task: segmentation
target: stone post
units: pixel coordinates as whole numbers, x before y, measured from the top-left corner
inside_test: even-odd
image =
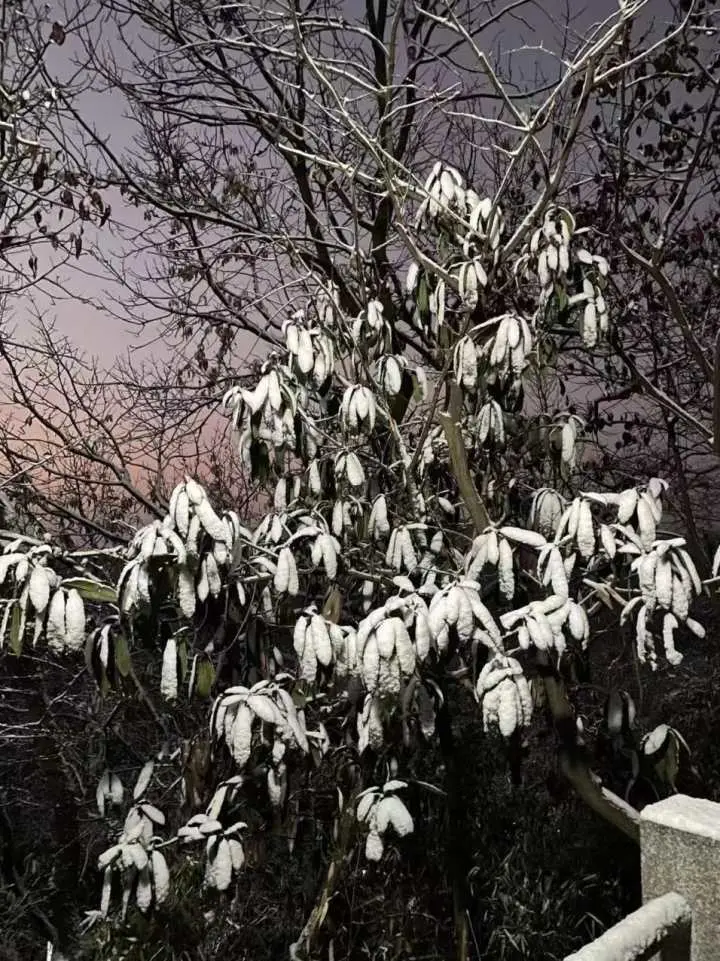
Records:
[[[720,803],[676,794],[666,800],[644,807],[640,823],[642,886],[644,903],[674,891],[685,899],[692,911],[691,961],[718,961],[720,957]],[[662,961],[673,961],[687,957],[682,946],[670,944],[661,952]]]

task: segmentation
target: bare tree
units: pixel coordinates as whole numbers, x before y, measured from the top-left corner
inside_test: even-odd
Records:
[[[128,543],[139,522],[164,514],[170,489],[188,472],[205,478],[205,483],[247,510],[252,496],[231,450],[218,460],[219,443],[227,436],[227,422],[217,414],[217,399],[200,378],[187,378],[181,389],[171,387],[177,372],[171,361],[135,367],[131,361],[119,359],[112,371],[107,372],[38,318],[34,341],[18,340],[6,329],[0,341],[0,357],[9,375],[0,390],[4,414],[0,436],[0,454],[4,469],[3,489],[39,534],[46,531],[69,545],[79,543],[96,547]]]
[[[0,27],[3,36],[0,57],[0,242],[3,293],[17,295],[39,288],[52,295],[61,295],[63,267],[81,255],[86,225],[104,224],[110,212],[80,159],[83,153],[74,143],[67,122],[71,115],[64,105],[81,95],[87,80],[78,73],[61,72],[63,77],[52,76],[47,64],[65,44],[68,35],[84,28],[88,19],[88,5],[78,3],[62,24],[50,18],[46,7],[38,3],[17,4],[7,0],[0,5]]]

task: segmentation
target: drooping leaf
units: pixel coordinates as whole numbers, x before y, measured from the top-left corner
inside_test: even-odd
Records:
[[[215,668],[211,661],[203,656],[197,664],[194,692],[198,697],[203,698],[209,697],[215,682]]]
[[[23,621],[22,612],[19,604],[16,600],[12,605],[9,646],[11,650],[15,655],[20,656],[22,649],[22,633]]]
[[[114,639],[115,651],[115,666],[121,677],[126,677],[130,675],[132,668],[132,664],[127,639],[124,633],[118,633]]]
[[[80,595],[84,600],[96,603],[105,603],[118,604],[117,592],[114,586],[93,579],[88,577],[72,577],[63,579],[62,584],[68,590],[73,589],[77,590]]]

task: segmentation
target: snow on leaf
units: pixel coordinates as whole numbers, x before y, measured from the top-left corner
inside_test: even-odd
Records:
[[[153,850],[151,854],[151,861],[152,877],[156,903],[161,904],[168,897],[170,890],[170,880],[169,873],[166,861],[162,853],[157,850]]]
[[[394,796],[386,796],[379,801],[376,813],[378,834],[384,834],[388,826],[392,827],[401,838],[412,832],[414,828],[412,817],[401,799]]]
[[[143,765],[133,790],[133,799],[136,801],[143,797],[149,785],[154,769],[154,761],[148,761]]]
[[[367,860],[372,861],[381,861],[384,850],[383,840],[377,831],[370,831],[367,836],[366,840],[365,853]]]

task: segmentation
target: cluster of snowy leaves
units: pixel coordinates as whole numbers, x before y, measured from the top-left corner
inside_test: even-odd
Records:
[[[153,903],[161,904],[170,892],[170,878],[167,863],[161,849],[163,843],[156,831],[165,825],[165,814],[146,800],[145,795],[153,775],[153,762],[147,762],[140,771],[133,790],[133,801],[127,812],[121,832],[116,842],[100,855],[98,865],[103,874],[103,883],[100,909],[103,915],[109,911],[114,880],[119,879],[121,891],[122,916],[125,916],[133,894],[138,908],[145,912]],[[99,812],[104,816],[107,804],[119,807],[124,803],[124,786],[116,773],[106,771],[101,777],[96,793]]]
[[[87,634],[85,601],[112,602],[115,598],[115,588],[87,575],[81,551],[78,556],[68,555],[48,543],[41,543],[30,537],[20,536],[6,543],[0,555],[0,589],[4,589],[5,597],[0,598],[2,613],[0,617],[0,649],[7,644],[14,653],[20,654],[27,633],[31,631],[33,647],[43,637],[51,650],[57,653],[82,651],[85,647]]]
[[[161,696],[171,705],[186,692],[215,695],[208,727],[214,756],[230,756],[237,773],[218,787],[207,808],[180,828],[176,840],[205,843],[206,884],[224,891],[245,862],[242,837],[247,825],[233,816],[246,779],[261,770],[269,803],[282,812],[288,800],[288,770],[292,764],[321,763],[338,739],[357,754],[400,755],[387,736],[392,722],[400,717],[408,738],[426,742],[435,736],[435,717],[445,695],[436,678],[471,677],[482,723],[507,738],[532,722],[531,686],[540,663],[557,669],[568,652],[592,642],[592,615],[600,602],[617,610],[619,624],[632,620],[640,660],[656,665],[659,643],[671,665],[681,659],[674,640],[680,627],[702,637],[690,607],[704,586],[682,539],[660,534],[665,484],[656,479],[616,494],[577,491],[572,484],[582,451],[583,422],[571,411],[524,411],[523,380],[542,363],[557,307],[568,313],[587,348],[596,348],[611,323],[603,294],[609,263],[587,249],[588,237],[567,209],[549,207],[510,258],[503,252],[508,214],[464,184],[457,171],[438,163],[426,184],[416,230],[419,257],[409,266],[404,305],[377,291],[355,317],[343,313],[338,288],[318,282],[318,293],[284,324],[285,349],[266,358],[254,388],[234,387],[225,395],[247,469],[273,491],[268,513],[251,529],[233,512],[212,504],[203,487],[189,477],[173,491],[167,515],[136,532],[112,596],[114,608],[86,640],[89,660],[101,685],[128,670],[130,626],[138,616],[162,603],[181,623],[159,650]],[[73,651],[85,640],[80,586],[53,573],[51,549],[12,545],[0,559],[0,582],[12,571],[13,597],[4,602],[2,637],[10,620],[16,647],[28,618],[54,648]],[[142,798],[148,783],[143,775],[120,836],[99,861],[104,872],[103,912],[107,912],[113,877],[120,874],[125,908],[133,891],[142,911],[166,895],[167,873],[156,832],[165,819]],[[397,794],[405,782],[394,780],[358,793],[353,800],[368,859],[381,858],[388,825],[400,838],[413,830],[413,818]],[[235,612],[239,638],[256,647],[262,677],[219,690],[203,625]],[[519,467],[509,480],[510,433],[543,433],[547,455],[541,488]],[[537,304],[535,313],[491,312],[496,292],[512,283],[523,293],[512,302]],[[398,327],[408,316],[434,365],[398,348]],[[473,491],[488,521],[471,529]],[[109,774],[100,794],[115,803],[117,787]],[[85,596],[96,602],[111,600],[86,585]]]

